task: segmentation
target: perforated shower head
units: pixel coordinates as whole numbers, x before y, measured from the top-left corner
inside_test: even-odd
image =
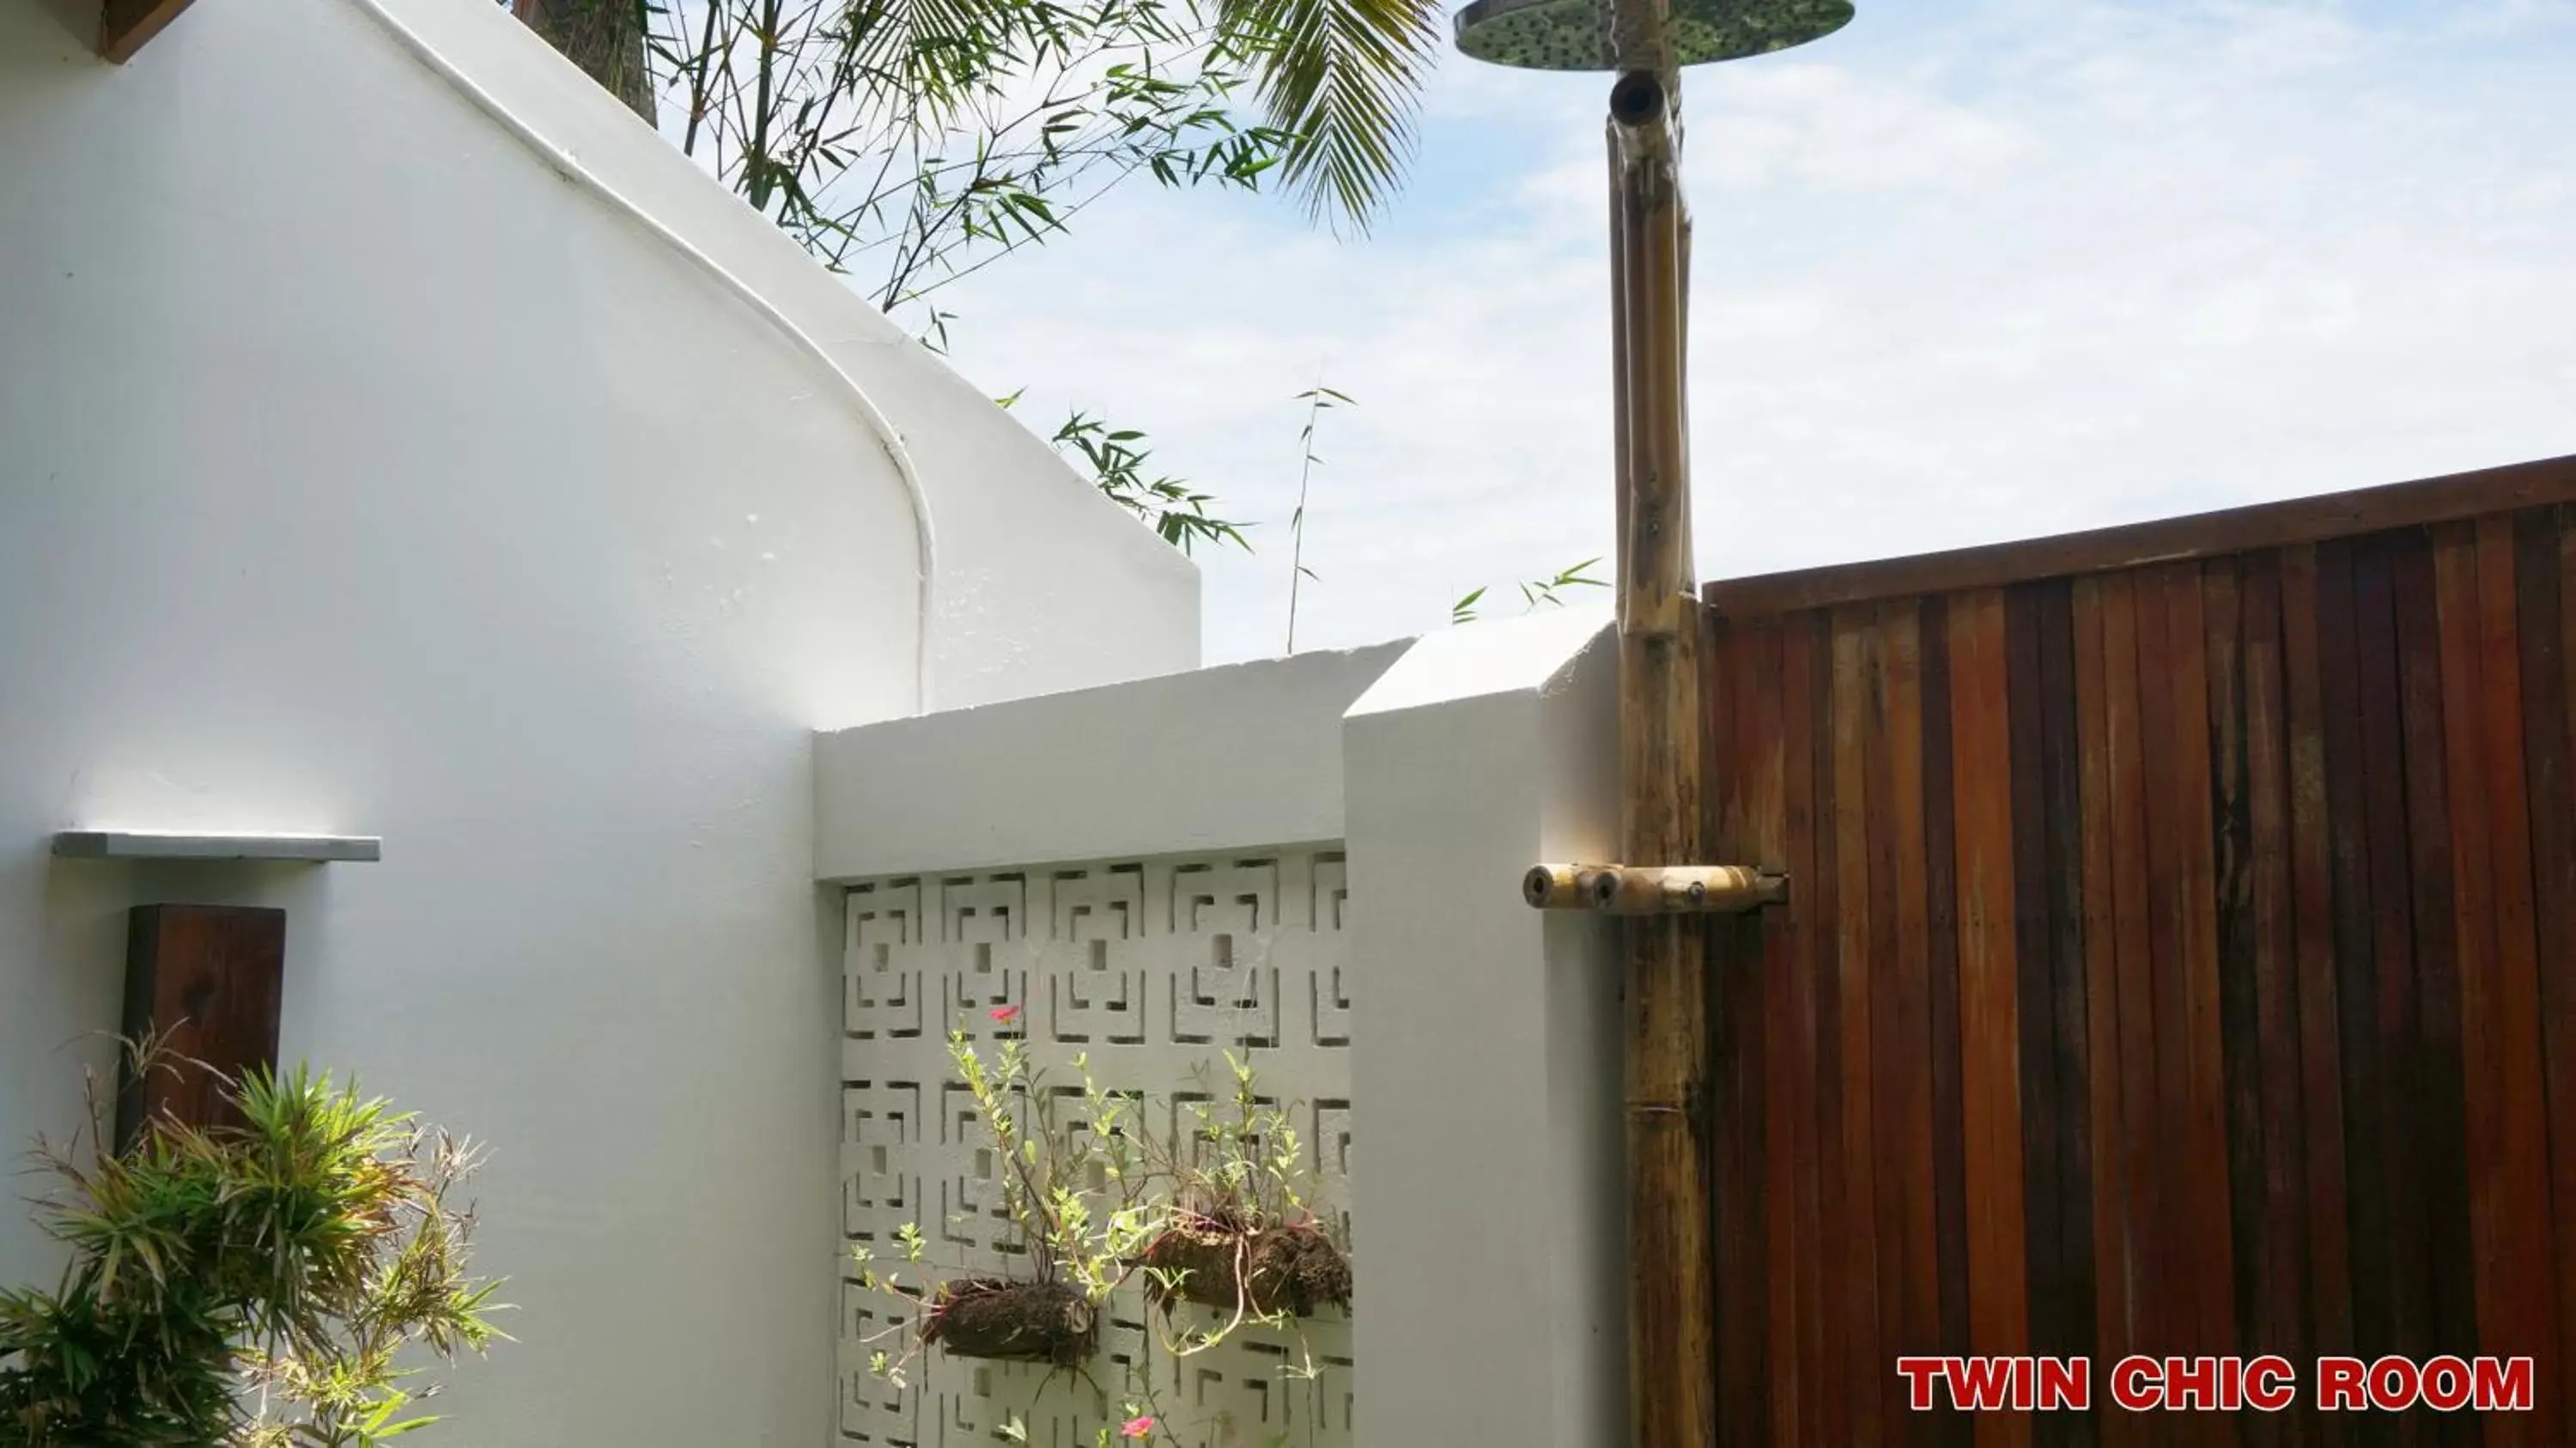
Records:
[[[1475,0],[1455,15],[1455,40],[1461,52],[1476,59],[1507,66],[1564,71],[1624,71],[1724,61],[1773,52],[1820,38],[1848,24],[1855,12],[1850,0],[1671,0],[1661,47],[1650,37],[1635,34],[1617,0]]]

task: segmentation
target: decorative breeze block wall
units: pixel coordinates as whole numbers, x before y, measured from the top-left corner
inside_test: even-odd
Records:
[[[1001,1205],[997,1168],[969,1094],[951,1069],[946,1035],[961,1029],[990,1057],[1002,1039],[1021,1037],[1046,1087],[1080,1097],[1071,1058],[1083,1052],[1104,1091],[1142,1095],[1164,1112],[1156,1127],[1171,1130],[1182,1101],[1232,1088],[1223,1053],[1249,1055],[1261,1096],[1292,1104],[1318,1213],[1340,1223],[1365,1295],[1365,1263],[1348,1231],[1351,1000],[1344,929],[1346,869],[1337,849],[1305,848],[888,879],[859,884],[847,892],[840,1146],[844,1237],[897,1259],[896,1228],[917,1222],[939,1267],[1008,1276],[1021,1249]],[[1043,1367],[967,1361],[934,1348],[913,1358],[900,1388],[868,1371],[875,1347],[899,1357],[910,1345],[907,1304],[859,1286],[848,1256],[841,1261],[839,1441],[896,1448],[959,1448],[1005,1441],[1000,1428],[1018,1413],[1034,1446],[1090,1448],[1103,1424],[1116,1426],[1128,1372],[1152,1383],[1168,1431],[1194,1448],[1341,1448],[1351,1442],[1350,1324],[1337,1314],[1276,1331],[1248,1325],[1219,1347],[1176,1360],[1155,1337],[1137,1287],[1124,1289],[1108,1309],[1093,1384]],[[1015,1004],[1022,1013],[1004,1025],[991,1012]]]

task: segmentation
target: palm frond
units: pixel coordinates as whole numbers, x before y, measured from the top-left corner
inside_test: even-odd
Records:
[[[1284,170],[1315,218],[1362,232],[1401,183],[1418,141],[1416,122],[1421,86],[1440,49],[1443,10],[1436,0],[1224,0],[1221,23],[1225,41],[1250,61],[1270,124],[1293,135]]]

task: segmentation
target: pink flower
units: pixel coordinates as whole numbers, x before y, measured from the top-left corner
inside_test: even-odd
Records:
[[[1121,1437],[1129,1439],[1143,1439],[1152,1431],[1156,1421],[1152,1416],[1139,1416],[1124,1423],[1119,1431]]]
[[[988,1014],[994,1021],[1007,1025],[1016,1021],[1022,1013],[1022,1007],[1018,1005],[1006,1005],[992,1008]]]

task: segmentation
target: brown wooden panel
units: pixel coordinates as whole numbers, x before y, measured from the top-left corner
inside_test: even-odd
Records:
[[[2236,559],[2218,559],[2203,567],[2200,579],[2205,662],[2207,751],[2215,850],[2210,884],[2214,906],[2213,978],[2217,1005],[2217,1058],[2224,1087],[2225,1165],[2229,1202],[2226,1236],[2236,1247],[2228,1306],[2236,1341],[2251,1350],[2263,1341],[2265,1187],[2256,926],[2254,906],[2244,601]],[[2283,1421],[2274,1415],[2248,1414],[2242,1424],[2245,1441],[2259,1446],[2280,1442]]]
[[[1807,746],[1812,754],[1814,863],[1807,897],[1817,911],[1811,926],[1809,969],[1815,981],[1815,1132],[1820,1233],[1832,1245],[1820,1265],[1819,1299],[1827,1354],[1816,1366],[1828,1379],[1821,1423],[1827,1442],[1853,1441],[1857,1399],[1851,1375],[1860,1356],[1863,1329],[1853,1298],[1854,1264],[1848,1246],[1867,1220],[1855,1218],[1845,1126],[1849,1077],[1842,927],[1845,906],[1839,849],[1841,797],[1836,745],[1835,653],[1831,617],[1822,611],[1804,615],[1815,731]]]
[[[2415,1120],[2417,1064],[2413,1047],[2420,1033],[2414,953],[2414,931],[2394,587],[2394,540],[2384,535],[2357,540],[2353,548],[2353,586],[2365,870],[2363,890],[2372,944],[2368,1001],[2355,1003],[2375,1032],[2379,1177],[2369,1184],[2381,1201],[2386,1234],[2377,1247],[2388,1312],[2389,1350],[2421,1357],[2433,1352],[2433,1299],[2428,1206]],[[2400,1442],[2423,1441],[2420,1424],[2408,1423]]]
[[[2244,786],[2243,865],[2246,961],[2253,1003],[2254,1126],[2257,1215],[2248,1238],[2254,1285],[2247,1331],[2249,1351],[2277,1352],[2295,1363],[2314,1360],[2306,1303],[2312,1278],[2307,1227],[2307,1166],[2300,1049],[2288,703],[2283,641],[2280,557],[2268,553],[2248,559],[2240,581]],[[2289,1419],[2272,1441],[2313,1441],[2301,1425]]]
[[[2093,1252],[2094,1138],[2091,1123],[2090,983],[2085,954],[2082,799],[2072,586],[2053,582],[2038,599],[2042,792],[2047,840],[2045,879],[2053,1018],[2049,1035],[2053,1057],[2051,1083],[2059,1098],[2055,1113],[2060,1278],[2066,1298],[2057,1320],[2060,1340],[2048,1350],[2063,1355],[2088,1356],[2096,1352],[2096,1302],[2098,1291]],[[2098,1440],[2093,1419],[2062,1418],[2069,1443],[2090,1444]]]
[[[2396,1076],[2412,1172],[2407,1187],[2420,1192],[2429,1280],[2432,1352],[2477,1341],[2464,1142],[2458,1126],[2464,1112],[2453,873],[2443,737],[2438,615],[2432,556],[2423,534],[2411,530],[2391,539],[2412,891],[2415,1002],[2412,1023],[2391,1034],[2399,1044]],[[2435,1418],[2429,1424],[2441,1442],[2469,1442],[2466,1420]]]
[[[2071,605],[2078,735],[2084,947],[2088,983],[2086,1031],[2090,1073],[2087,1108],[2092,1137],[2096,1143],[2092,1232],[2099,1292],[2096,1307],[2096,1344],[2101,1360],[2115,1363],[2133,1351],[2138,1341],[2134,1286],[2144,1268],[2131,1221],[2133,1153],[2127,1135],[2119,994],[2114,823],[2116,818],[2104,580],[2089,578],[2073,583]],[[2102,1414],[2101,1442],[2114,1448],[2144,1441],[2140,1422],[2127,1415]]]
[[[2334,902],[2336,863],[2330,801],[2319,564],[2315,549],[2291,548],[2281,555],[2283,658],[2288,737],[2290,863],[2298,1018],[2300,1102],[2308,1284],[2307,1319],[2314,1353],[2348,1355],[2356,1351],[2350,1276],[2348,1189],[2336,947],[2340,925]],[[2319,1441],[2339,1446],[2350,1441],[2349,1420],[2334,1416],[2322,1424]]]
[[[2206,623],[2201,566],[2181,565],[2165,573],[2168,640],[2173,660],[2174,738],[2180,898],[2186,1076],[2184,1095],[2189,1157],[2181,1174],[2191,1193],[2190,1212],[2179,1218],[2191,1242],[2196,1321],[2195,1352],[2232,1353],[2237,1343],[2232,1285],[2234,1280],[2218,951],[2217,891]],[[2233,1421],[2212,1417],[2212,1442],[2236,1442]]]
[[[1901,1217],[1898,1235],[1902,1280],[1896,1344],[1901,1352],[1918,1355],[1941,1353],[1940,1276],[1934,1158],[1936,1137],[1932,1051],[1930,867],[1926,857],[1923,648],[1920,605],[1906,599],[1883,607],[1881,624],[1888,675],[1878,732],[1888,764],[1888,829],[1894,841],[1894,1012],[1896,1090],[1889,1100],[1896,1145],[1888,1166]],[[1906,1442],[1937,1442],[1934,1420],[1916,1419]]]
[[[2053,1030],[2055,1020],[2049,906],[2043,712],[2039,608],[2046,585],[2021,585],[2004,592],[2004,705],[2013,911],[2012,926],[2026,1282],[2029,1295],[2029,1330],[2035,1351],[2060,1352],[2067,1335],[2060,1319],[2068,1301],[2063,1280],[2057,1182],[2060,1170]],[[2035,1423],[2037,1442],[2060,1442],[2059,1419]]]
[[[2003,596],[1994,590],[1955,597],[1949,619],[1954,775],[1982,786],[1960,789],[1955,803],[1958,871],[1961,1060],[1971,1341],[1978,1354],[2022,1355],[2029,1347],[2021,1147],[2011,805],[2007,783],[2011,772]],[[1987,1414],[1978,1418],[1976,1440],[1986,1447],[2029,1443],[2030,1422],[2020,1416]]]
[[[1925,822],[1924,826],[1930,1026],[1930,1075],[1934,1126],[1933,1153],[1937,1280],[1942,1353],[1954,1356],[1971,1352],[1965,1102],[1962,1090],[1962,1019],[1957,852],[1957,791],[1950,600],[1938,596],[1925,600],[1920,626]],[[1952,1412],[1942,1419],[1939,1443],[1963,1446],[1973,1440],[1973,1422]]]
[[[2523,765],[2520,659],[2512,628],[2517,604],[2510,519],[2494,518],[2443,530],[2437,544],[2444,646],[2475,656],[2474,692],[2465,698],[2445,691],[2460,736],[2475,736],[2474,755],[2453,753],[2453,783],[2462,794],[2482,790],[2486,882],[2477,899],[2486,918],[2474,925],[2475,949],[2460,953],[2462,1030],[2472,1095],[2468,1140],[2481,1259],[2495,1253],[2493,1278],[2479,1282],[2481,1335],[2490,1351],[2533,1354],[2542,1420],[2519,1420],[2490,1434],[2496,1442],[2547,1442],[2539,1423],[2559,1416],[2555,1285],[2531,1266],[2556,1260],[2551,1202],[2529,813]],[[2465,662],[2457,681],[2473,679]]]
[[[2356,624],[2353,547],[2335,542],[2318,548],[2316,578],[2328,830],[2331,849],[2332,946],[2336,1053],[2341,1072],[2353,1347],[2370,1359],[2394,1350],[2391,1256],[2384,1156],[2388,1135],[2382,1053],[2376,1022],[2376,974],[2364,786],[2367,770],[2363,747],[2360,650]]]
[[[1726,847],[1791,869],[1793,906],[1732,940],[1721,998],[1718,1171],[1749,1241],[1720,1248],[1727,1300],[1760,1304],[1719,1335],[1726,1443],[2576,1443],[2562,1375],[2576,1330],[2576,1006],[2576,680],[2562,653],[2576,623],[2576,505],[2404,524],[2395,493],[2374,526],[2315,543],[2210,548],[2194,556],[1766,617],[1735,615],[1714,632],[1710,666],[1739,684],[1707,716],[1717,786],[1711,816]],[[2322,1414],[1914,1416],[1887,1399],[1894,1355],[2028,1351],[2090,1355],[2099,1373],[2125,1353],[2503,1353],[2534,1357],[2541,1411],[2508,1417]]]
[[[2106,578],[2101,589],[2105,687],[2105,749],[2110,787],[2111,906],[2115,965],[2112,986],[2118,1041],[2121,1142],[2127,1191],[2133,1351],[2164,1352],[2173,1340],[2174,1279],[2160,1227],[2163,1179],[2157,1153],[2160,1136],[2150,915],[2146,764],[2141,711],[2137,581],[2133,576]]]
[[[1871,949],[1874,899],[1869,832],[1868,760],[1875,664],[1873,621],[1868,611],[1838,610],[1831,616],[1834,857],[1837,877],[1836,947],[1838,1023],[1839,1140],[1842,1153],[1843,1302],[1849,1333],[1843,1370],[1855,1442],[1884,1441],[1883,1384],[1890,1374],[1890,1358],[1880,1344],[1878,1234],[1880,1198],[1876,1183],[1877,1140],[1873,1125],[1875,1034]]]
[[[154,1035],[167,1055],[139,1081],[129,1071],[121,1083],[116,1131],[119,1142],[130,1141],[146,1120],[164,1117],[192,1126],[235,1123],[241,1118],[228,1099],[226,1084],[254,1069],[273,1071],[277,1064],[286,914],[278,909],[182,904],[136,906],[130,913],[122,1032],[131,1041]]]
[[[1787,1192],[1773,1191],[1775,1209],[1785,1202],[1799,1250],[1792,1266],[1791,1300],[1795,1324],[1795,1415],[1782,1441],[1817,1446],[1849,1441],[1829,1434],[1825,1415],[1835,1398],[1828,1361],[1829,1340],[1824,1287],[1825,1261],[1833,1254],[1826,1239],[1819,1128],[1819,941],[1833,896],[1818,853],[1816,740],[1830,723],[1817,715],[1817,686],[1822,670],[1811,617],[1784,620],[1780,694],[1783,712],[1786,844],[1792,873],[1791,907],[1795,967],[1787,972],[1790,1026],[1783,1066],[1771,1079],[1785,1129],[1773,1135],[1786,1143]]]
[[[2576,1209],[2576,774],[2569,672],[2565,657],[2567,609],[2576,604],[2567,549],[2576,548],[2576,534],[2563,533],[2555,510],[2532,510],[2516,517],[2516,627],[2519,638],[2528,799],[2531,810],[2535,912],[2552,1171],[2551,1198],[2558,1222],[2560,1363],[2576,1363],[2576,1251],[2567,1240],[2566,1213]],[[2561,1392],[2566,1441],[2576,1442],[2576,1392]]]

